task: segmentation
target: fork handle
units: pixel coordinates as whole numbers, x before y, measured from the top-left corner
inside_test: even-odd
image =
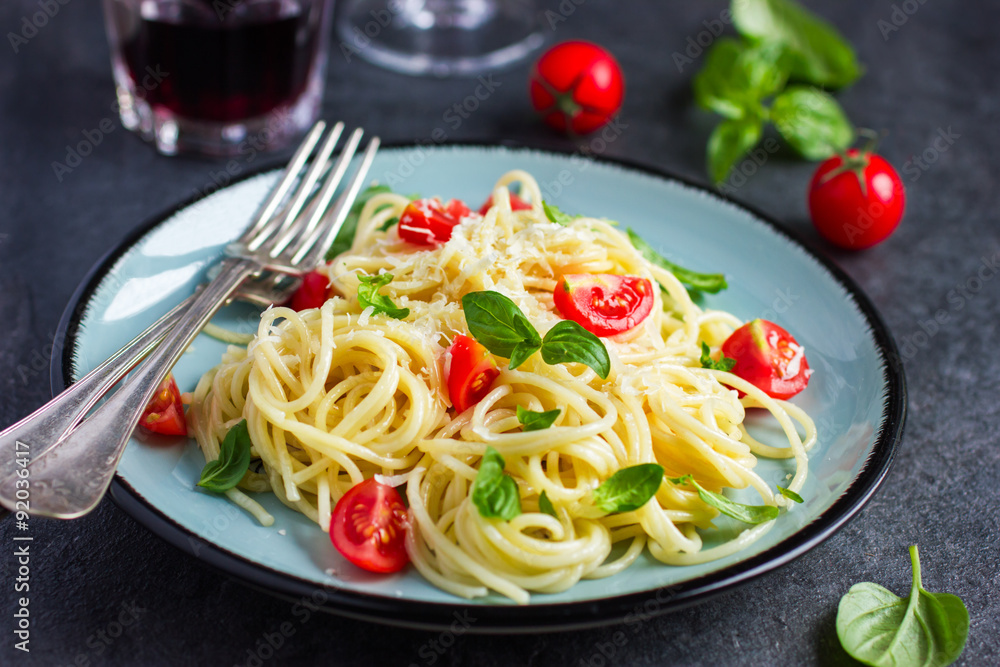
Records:
[[[126,383],[74,430],[27,466],[30,483],[30,514],[60,518],[76,518],[92,510],[102,498],[112,479],[119,460],[143,412],[163,380],[198,333],[245,279],[263,268],[257,261],[230,257],[223,260],[218,276],[204,288],[163,341]],[[10,476],[0,484],[0,501],[9,507],[14,506],[16,476]]]

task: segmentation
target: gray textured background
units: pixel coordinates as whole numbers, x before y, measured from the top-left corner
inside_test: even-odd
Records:
[[[1000,363],[994,344],[1000,280],[972,281],[984,260],[1000,259],[996,175],[1000,150],[1000,50],[995,43],[1000,7],[994,3],[901,2],[914,12],[898,30],[883,35],[878,21],[891,21],[893,2],[833,2],[821,9],[857,47],[868,73],[839,97],[855,124],[890,131],[880,151],[902,171],[907,190],[907,216],[891,240],[867,253],[847,254],[819,246],[861,284],[884,316],[903,351],[910,392],[910,418],[894,468],[873,501],[841,532],[797,561],[703,605],[648,621],[616,648],[615,664],[849,664],[833,633],[836,604],[851,583],[869,579],[903,593],[911,580],[906,545],[920,543],[926,587],[960,594],[971,611],[971,630],[962,665],[1000,664],[1000,534],[1000,450],[996,425]],[[77,0],[66,5],[15,55],[5,37],[0,53],[0,301],[9,328],[0,340],[0,428],[16,420],[49,398],[48,359],[57,322],[73,290],[98,258],[144,219],[203,190],[219,165],[194,159],[162,157],[118,125],[77,169],[57,182],[50,164],[112,113],[113,90],[98,3]],[[266,635],[292,629],[268,664],[430,665],[438,634],[394,629],[328,616],[292,616],[292,605],[235,583],[145,531],[107,499],[88,517],[69,523],[32,521],[31,654],[13,650],[13,522],[0,524],[0,662],[7,664],[244,664]],[[551,39],[587,38],[609,46],[625,69],[629,89],[621,118],[627,129],[607,152],[704,182],[703,149],[714,118],[690,108],[691,67],[680,73],[670,57],[726,6],[723,2],[673,3],[588,0],[554,30]],[[440,126],[454,139],[544,141],[570,147],[535,121],[525,95],[526,64],[494,75],[501,87],[455,131],[443,119],[446,110],[475,90],[475,79],[410,79],[358,62],[348,64],[334,52],[328,76],[324,115],[367,127],[389,141],[427,139]],[[619,628],[515,637],[461,636],[434,664],[601,664],[600,646],[608,647]],[[808,222],[804,193],[813,166],[777,155],[734,194],[819,243]],[[23,17],[39,11],[35,0],[6,1],[0,9],[0,32],[18,31]],[[944,153],[931,149],[940,128],[958,136]],[[904,169],[905,162],[926,152],[936,160],[925,170]],[[939,310],[946,322],[931,336],[920,333]],[[116,638],[101,639],[131,615],[137,618]],[[959,305],[948,296],[963,285],[974,290]]]

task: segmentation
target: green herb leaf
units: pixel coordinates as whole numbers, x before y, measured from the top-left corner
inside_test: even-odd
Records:
[[[388,272],[374,276],[358,275],[360,282],[357,292],[359,302],[363,308],[373,307],[373,314],[383,313],[395,319],[403,319],[409,315],[410,309],[397,307],[390,297],[377,293],[380,288],[389,284],[393,279],[393,275]]]
[[[824,159],[848,147],[854,139],[854,130],[839,104],[829,95],[815,88],[804,86],[792,86],[776,97],[771,110],[771,117],[781,134],[795,150],[808,159],[813,160]]]
[[[749,38],[762,42],[777,42],[783,44],[790,53],[791,77],[797,80],[835,89],[850,84],[860,76],[862,69],[851,46],[830,24],[809,12],[792,0],[743,0],[732,3],[733,20],[740,33]]]
[[[543,200],[542,205],[547,218],[552,222],[565,226],[574,220],[577,216],[571,216],[561,211],[557,206],[549,204]]]
[[[636,233],[631,229],[626,229],[628,236],[635,249],[647,260],[669,271],[690,290],[696,290],[711,293],[716,293],[727,288],[727,283],[723,274],[712,274],[698,273],[685,268],[671,262],[661,255]]]
[[[636,465],[619,470],[593,491],[593,499],[596,506],[609,513],[631,511],[638,509],[651,499],[659,488],[663,478],[664,470],[662,466],[650,463]]]
[[[251,443],[245,418],[229,429],[221,444],[218,458],[205,464],[198,485],[209,490],[221,493],[236,486],[242,479],[249,467]]]
[[[360,193],[348,213],[343,224],[334,241],[325,256],[326,261],[330,261],[338,255],[350,249],[354,240],[361,211],[368,200],[378,194],[391,192],[391,188],[385,185],[371,185]],[[377,210],[386,208],[382,207]]]
[[[541,512],[558,519],[558,516],[552,503],[544,490],[543,490],[539,498],[539,508]]]
[[[960,598],[951,594],[927,592],[922,586],[917,546],[910,546],[910,553],[913,570],[912,586],[908,598],[902,599],[880,585],[867,582],[855,584],[840,600],[836,621],[837,635],[844,649],[854,658],[867,665],[918,665],[929,667],[949,665],[961,655],[968,635],[969,625],[968,611]]]
[[[395,216],[390,218],[377,229],[382,232],[386,232],[394,226],[399,223],[399,218]]]
[[[725,357],[723,354],[718,361],[713,360],[710,355],[710,347],[704,342],[702,342],[702,352],[700,357],[700,361],[702,368],[724,371],[727,372],[732,370],[736,363],[735,359]]]
[[[700,106],[731,119],[741,119],[749,114],[760,116],[760,102],[765,98],[779,91],[784,87],[789,71],[785,50],[781,44],[767,43],[756,45],[730,37],[717,40],[708,55],[705,64],[693,80],[694,98]]]
[[[716,126],[710,136],[707,147],[707,160],[709,174],[715,184],[723,183],[734,165],[756,145],[761,137],[763,129],[763,120],[759,114],[755,113],[738,119],[731,119],[723,121]]]
[[[557,323],[545,336],[541,344],[541,352],[543,360],[550,365],[561,363],[583,363],[595,371],[601,379],[606,379],[610,372],[610,358],[604,343],[596,336],[573,321],[564,320]]]
[[[466,294],[461,300],[467,324],[473,337],[492,353],[510,359],[510,368],[514,369],[541,347],[541,339],[536,329],[513,301],[507,297],[494,291],[483,291]]]
[[[493,447],[488,447],[481,460],[479,470],[471,488],[471,499],[478,509],[481,516],[488,518],[512,519],[521,513],[520,497],[516,481],[509,475],[503,472],[505,462],[502,456]]]
[[[689,483],[695,487],[701,500],[725,515],[748,524],[760,524],[774,519],[779,515],[779,510],[776,506],[764,505],[747,505],[733,501],[723,495],[705,489],[692,478],[691,474],[678,478],[672,478],[668,480],[675,484],[682,484]]]
[[[516,409],[517,418],[522,425],[524,432],[542,430],[551,427],[554,422],[561,412],[558,408],[553,410],[541,412],[536,412],[528,410],[519,405]]]
[[[804,502],[803,498],[797,493],[779,485],[776,485],[781,495],[795,502],[800,504]]]

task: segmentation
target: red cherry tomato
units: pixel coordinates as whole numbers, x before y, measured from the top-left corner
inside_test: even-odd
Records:
[[[459,414],[479,402],[489,391],[493,382],[500,373],[496,363],[486,348],[471,337],[459,334],[455,338],[449,350],[451,359],[447,374],[447,380],[450,397],[455,408]]]
[[[407,524],[407,511],[398,492],[395,488],[382,484],[371,478],[354,485],[337,503],[333,512],[330,525],[330,537],[335,548],[352,563],[368,571],[382,573],[398,572],[410,561],[405,546]]]
[[[516,194],[510,192],[510,202],[512,211],[527,210],[531,209],[532,205],[524,201]],[[493,204],[493,198],[491,194],[489,197],[479,210],[479,214],[485,216],[490,208]]]
[[[834,244],[847,249],[861,249],[873,246],[888,237],[897,227],[902,217],[905,205],[904,186],[896,170],[880,156],[851,148],[844,157],[839,155],[830,158],[821,164],[811,180],[808,197],[809,208],[813,223],[822,236]]]
[[[531,74],[529,90],[533,107],[542,115],[545,122],[557,130],[574,134],[584,134],[595,131],[607,123],[621,107],[624,95],[624,78],[620,67],[610,53],[595,44],[583,41],[569,41],[554,46],[544,53],[536,63]]]
[[[721,351],[724,356],[737,360],[731,372],[746,380],[775,399],[788,399],[804,389],[812,372],[807,362],[804,350],[786,330],[770,321],[755,319],[736,330],[722,345]]]
[[[555,306],[563,318],[573,320],[597,336],[608,336],[632,329],[643,321],[651,312],[654,300],[653,287],[648,279],[631,276],[623,276],[612,274],[568,274],[560,277],[553,293]]]
[[[326,301],[329,294],[329,279],[327,275],[318,271],[313,271],[304,275],[301,284],[291,297],[289,306],[294,310],[299,311],[311,308],[320,308]]]
[[[139,426],[150,432],[169,435],[187,435],[187,428],[179,390],[172,373],[160,384],[154,397],[146,407],[139,421]]]
[[[462,200],[453,199],[444,204],[438,198],[414,200],[404,209],[397,227],[400,238],[414,244],[430,246],[438,245],[449,240],[453,229],[462,219],[472,213]]]

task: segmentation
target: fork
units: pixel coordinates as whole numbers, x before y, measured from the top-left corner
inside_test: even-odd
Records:
[[[269,271],[299,276],[315,266],[336,235],[359,192],[379,146],[378,136],[370,140],[357,168],[324,224],[320,224],[359,144],[362,133],[360,127],[352,133],[336,162],[330,167],[330,157],[340,137],[343,124],[338,124],[325,140],[301,181],[298,176],[324,129],[311,132],[255,222],[239,239],[228,246],[218,274],[194,299],[188,309],[158,347],[118,391],[71,432],[26,466],[31,491],[29,513],[57,518],[76,518],[91,511],[103,496],[114,475],[115,468],[144,409],[174,364],[211,317],[247,278]],[[10,476],[0,484],[0,503],[14,509],[18,476]],[[280,215],[274,215],[297,180],[298,184]],[[299,215],[311,199],[306,215]]]

